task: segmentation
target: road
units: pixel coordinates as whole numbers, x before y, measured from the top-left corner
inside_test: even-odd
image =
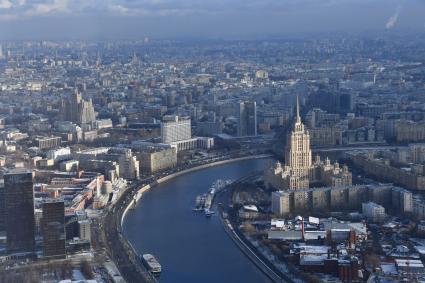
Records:
[[[401,148],[406,147],[404,146],[392,146],[381,144],[378,144],[374,145],[357,145],[337,146],[318,147],[314,147],[311,149],[315,152],[337,152],[341,151],[360,150],[377,150],[375,149],[389,150]]]

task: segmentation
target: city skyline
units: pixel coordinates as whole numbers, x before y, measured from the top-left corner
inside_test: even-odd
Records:
[[[379,282],[423,282],[425,278],[425,4],[425,0],[19,0],[0,0],[0,282],[95,282],[160,283]]]

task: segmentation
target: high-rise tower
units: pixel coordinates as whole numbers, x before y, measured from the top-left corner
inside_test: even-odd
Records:
[[[64,120],[69,121],[80,124],[90,124],[96,120],[96,114],[94,109],[93,104],[91,99],[87,100],[83,100],[81,92],[76,91],[70,98],[62,102],[62,109],[64,117],[63,116]]]
[[[312,163],[312,152],[310,146],[310,138],[309,134],[301,120],[299,102],[297,96],[296,109],[296,114],[295,121],[292,132],[289,134],[285,151],[285,159],[286,163],[283,167],[279,161],[265,170],[264,176],[264,180],[267,187],[285,191],[292,190],[301,190],[308,189],[311,183],[332,187],[352,186],[352,176],[347,167],[341,168],[337,162],[331,164],[329,158],[323,163],[318,156]],[[283,194],[277,193],[272,201],[275,207],[281,207]],[[302,198],[308,199],[305,191],[297,201],[303,202]],[[274,212],[283,213],[280,209],[273,209]]]
[[[64,258],[66,253],[65,248],[65,244],[66,236],[65,231],[64,212],[65,210],[63,201],[52,201],[54,200],[43,203],[43,208],[42,229],[43,237],[44,257],[53,257]]]
[[[287,144],[285,152],[285,158],[286,164],[291,170],[289,189],[300,189],[309,187],[309,172],[312,165],[312,155],[310,145],[310,137],[308,132],[305,128],[303,123],[302,123],[299,111],[299,101],[297,96],[296,111],[296,120],[292,131],[288,138]]]
[[[35,226],[34,203],[33,178],[33,173],[29,171],[18,170],[8,172],[4,175],[5,189],[5,203],[7,247],[8,253],[25,252],[33,252],[35,245]]]
[[[79,106],[82,100],[82,95],[77,90],[68,101],[69,105],[66,110],[68,111],[67,114],[67,120],[74,122],[79,122]]]
[[[238,126],[238,136],[256,136],[257,134],[257,115],[256,102],[242,102],[240,103],[239,104],[239,117]]]

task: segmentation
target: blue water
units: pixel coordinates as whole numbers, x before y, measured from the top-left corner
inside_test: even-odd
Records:
[[[123,226],[125,236],[139,253],[152,253],[161,263],[163,270],[160,279],[160,283],[167,282],[204,283],[213,282],[271,282],[239,249],[228,236],[224,230],[217,216],[206,218],[203,214],[192,212],[196,195],[207,192],[214,181],[219,178],[236,180],[254,171],[261,170],[266,166],[268,159],[256,159],[236,162],[209,168],[183,175],[158,186],[149,192],[145,193],[135,209],[130,211],[125,219]]]

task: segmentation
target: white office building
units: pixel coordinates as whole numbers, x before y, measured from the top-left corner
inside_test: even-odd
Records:
[[[191,139],[192,135],[191,134],[191,119],[183,119],[176,116],[172,116],[170,117],[165,117],[163,122],[161,124],[161,138],[163,143],[170,143],[185,140]]]
[[[61,148],[49,150],[46,154],[46,158],[49,159],[53,160],[55,163],[63,161],[71,158],[71,149],[68,147],[64,147],[66,148]]]

